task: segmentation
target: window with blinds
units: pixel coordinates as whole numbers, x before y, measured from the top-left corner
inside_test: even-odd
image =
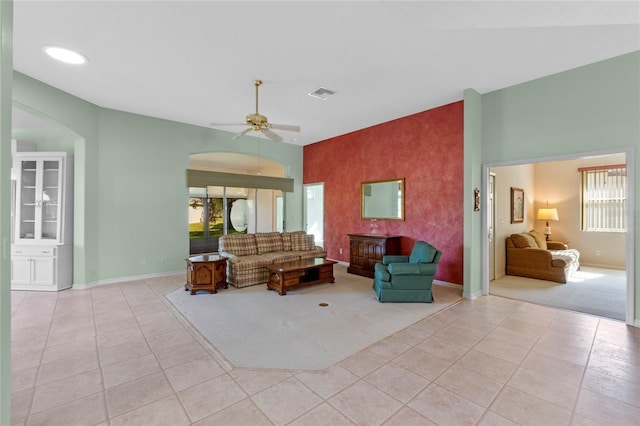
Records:
[[[588,167],[577,169],[581,174],[581,184],[582,188],[581,197],[581,229],[590,232],[627,232],[627,178],[626,165],[621,165]]]

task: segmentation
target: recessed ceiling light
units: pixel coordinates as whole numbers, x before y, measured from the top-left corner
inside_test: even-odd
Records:
[[[45,46],[44,51],[51,57],[55,59],[65,63],[78,65],[83,64],[87,62],[87,58],[84,56],[74,51],[65,48],[54,46]]]

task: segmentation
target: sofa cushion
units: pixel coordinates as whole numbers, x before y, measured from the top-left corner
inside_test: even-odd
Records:
[[[303,234],[295,234],[291,236],[291,251],[304,251],[311,250],[315,248],[314,238],[314,234],[307,234],[301,233]]]
[[[257,251],[258,254],[262,254],[274,252],[279,252],[284,251],[284,246],[282,237],[279,232],[271,232],[267,233],[256,233],[255,236]]]
[[[517,248],[538,248],[538,247],[534,239],[530,234],[524,233],[518,234],[512,234],[511,237],[512,241]]]
[[[237,257],[230,259],[228,259],[228,263],[234,267],[236,271],[240,272],[258,268],[262,268],[273,262],[266,256],[260,255],[250,255],[248,256]]]
[[[267,255],[271,263],[280,263],[291,262],[300,260],[299,255],[294,252],[290,251],[288,252],[271,253]]]
[[[311,250],[301,251],[294,252],[299,256],[299,258],[302,260],[317,258],[326,258],[327,256],[327,252],[322,249],[315,248]]]
[[[224,251],[228,252],[237,256],[242,256],[253,255],[257,254],[257,249],[254,234],[234,234],[232,235],[228,235],[224,237]]]
[[[544,235],[538,231],[536,230],[531,230],[529,233],[533,238],[537,245],[539,249],[547,249],[547,243]]]
[[[283,246],[283,250],[286,251],[290,251],[292,250],[291,243],[291,237],[294,235],[306,234],[306,232],[304,231],[294,231],[290,232],[283,232],[282,234]]]

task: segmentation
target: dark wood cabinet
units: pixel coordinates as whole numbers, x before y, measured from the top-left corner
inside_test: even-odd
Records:
[[[382,261],[383,256],[388,255],[399,255],[401,248],[401,236],[370,234],[348,234],[350,241],[350,263],[347,269],[347,272],[373,278],[375,264]]]
[[[215,294],[219,288],[227,288],[226,275],[226,258],[216,255],[203,255],[201,256],[196,256],[186,259],[187,263],[187,274],[185,287],[185,291],[190,291],[193,296],[198,290],[205,290]]]

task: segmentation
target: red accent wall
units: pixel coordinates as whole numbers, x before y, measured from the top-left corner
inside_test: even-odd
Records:
[[[463,102],[461,101],[306,146],[304,146],[303,183],[324,183],[324,239],[329,258],[349,262],[349,233],[370,233],[370,221],[360,219],[360,182],[401,178],[405,178],[405,221],[378,220],[378,233],[402,235],[402,254],[408,254],[416,240],[428,241],[443,252],[436,279],[451,283],[463,284]]]

